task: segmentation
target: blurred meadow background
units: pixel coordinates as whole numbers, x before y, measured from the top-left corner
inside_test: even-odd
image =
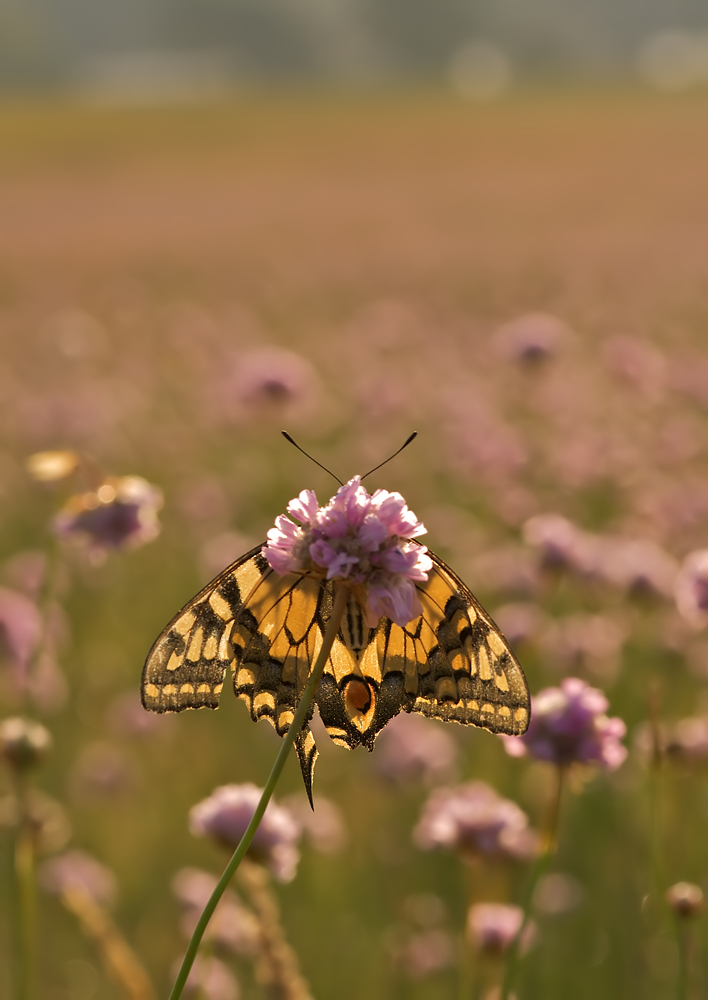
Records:
[[[608,4],[397,4],[286,4],[132,5],[119,14],[107,5],[3,3],[0,7],[3,91],[0,95],[0,650],[0,715],[41,721],[53,742],[29,777],[38,869],[35,995],[46,1000],[142,997],[111,974],[95,915],[77,919],[53,863],[81,851],[99,864],[85,890],[147,971],[155,996],[166,996],[186,943],[185,867],[220,874],[227,854],[189,832],[188,811],[221,784],[264,783],[280,741],[226,690],[219,710],[150,717],[138,703],[141,667],[153,641],[172,615],[224,566],[261,541],[291,497],[310,487],[324,503],[335,483],[280,437],[283,426],[343,481],[379,463],[417,429],[418,441],[366,484],[401,492],[429,531],[424,541],[451,565],[493,615],[517,651],[533,694],[575,676],[605,693],[609,714],[626,722],[627,759],[616,769],[571,766],[561,806],[557,850],[533,897],[534,942],[519,964],[518,998],[706,996],[706,919],[664,899],[676,882],[708,887],[708,665],[705,528],[708,517],[708,23],[697,5],[652,4],[622,17]],[[321,731],[312,820],[294,755],[276,795],[303,827],[296,877],[270,886],[303,975],[316,999],[490,997],[500,981],[501,957],[464,927],[471,903],[521,903],[532,861],[495,852],[428,849],[415,832],[432,791],[481,780],[523,809],[533,830],[544,830],[556,781],[552,764],[509,756],[498,736],[408,716],[384,729],[373,754],[340,750]],[[109,477],[140,476],[163,494],[159,524],[141,546],[90,546],[52,530],[59,510]],[[281,996],[254,941],[253,915],[241,911],[208,949],[219,961],[198,995],[219,1000]],[[17,770],[6,731],[1,807],[0,995],[12,996],[18,905],[14,885]],[[41,482],[27,470],[30,455],[56,450],[80,453],[84,466],[62,480]]]

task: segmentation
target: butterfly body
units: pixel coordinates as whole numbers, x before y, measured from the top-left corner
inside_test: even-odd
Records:
[[[529,722],[529,692],[523,672],[502,634],[462,581],[440,558],[429,552],[433,565],[427,581],[415,584],[423,614],[403,627],[384,617],[371,628],[353,589],[310,712],[295,742],[309,798],[317,750],[309,725],[315,703],[328,734],[335,743],[352,749],[361,744],[372,750],[377,734],[400,710],[477,726],[499,733],[521,735]],[[272,569],[258,546],[227,568],[180,611],[160,635],[149,654],[143,671],[142,698],[144,707],[154,712],[175,712],[190,708],[217,708],[227,669],[231,667],[235,694],[246,702],[253,720],[266,718],[281,736],[287,732],[319,650],[333,603],[334,582],[300,573],[279,574]]]

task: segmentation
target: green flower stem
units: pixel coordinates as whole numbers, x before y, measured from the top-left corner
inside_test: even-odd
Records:
[[[250,846],[288,758],[296,737],[300,731],[315,694],[337,634],[351,592],[346,586],[336,585],[332,612],[326,628],[320,653],[309,677],[292,722],[285,736],[255,812],[242,838],[224,871],[201,915],[188,945],[183,962],[168,1000],[179,1000],[190,972],[204,933],[215,908]]]
[[[28,789],[25,774],[18,773],[16,783],[17,821],[15,830],[14,863],[17,909],[16,937],[17,941],[15,984],[15,994],[18,1000],[30,1000],[33,994],[33,978],[35,943],[35,860],[34,837],[28,802]]]
[[[688,989],[689,975],[689,929],[687,925],[688,921],[686,917],[677,916],[675,921],[676,925],[676,929],[678,952],[678,971],[676,987],[676,994],[677,1000],[688,1000],[689,993]]]
[[[539,881],[546,871],[557,847],[558,830],[562,792],[566,771],[566,767],[558,766],[556,770],[556,782],[544,834],[541,852],[533,867],[526,885],[522,904],[523,916],[521,925],[510,948],[502,987],[500,1000],[509,1000],[517,970],[523,934],[529,921],[533,895]]]

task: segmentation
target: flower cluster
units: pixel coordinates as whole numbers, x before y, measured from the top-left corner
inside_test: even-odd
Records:
[[[416,593],[415,581],[426,581],[433,564],[426,547],[411,540],[426,530],[409,509],[401,494],[378,490],[370,496],[357,476],[340,488],[326,506],[320,508],[314,491],[306,490],[288,504],[288,512],[299,524],[284,515],[279,515],[262,551],[272,568],[281,574],[300,573],[344,581],[352,587],[366,615],[367,623],[373,628],[384,615],[403,627],[423,612]]]
[[[526,815],[516,803],[500,796],[492,787],[481,781],[472,781],[457,787],[441,788],[432,793],[426,803],[419,823],[414,832],[414,839],[421,848],[447,847],[467,855],[483,855],[499,857],[530,858],[536,851],[536,836],[529,827]]]
[[[559,687],[545,688],[532,701],[531,721],[527,732],[522,737],[503,737],[508,753],[513,756],[524,756],[528,754],[538,759],[564,766],[574,763],[593,764],[612,770],[620,766],[627,755],[627,750],[619,741],[625,735],[626,727],[620,718],[606,716],[608,703],[604,694],[578,678],[565,678]]]

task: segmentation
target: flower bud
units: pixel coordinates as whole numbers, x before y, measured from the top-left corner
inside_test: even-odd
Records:
[[[702,910],[704,897],[702,891],[697,885],[686,882],[678,882],[670,887],[665,894],[666,901],[678,917],[692,917]]]
[[[48,730],[39,723],[18,717],[13,717],[4,720],[0,725],[0,752],[11,768],[18,772],[25,771],[39,763],[44,757],[51,746],[52,738]]]

